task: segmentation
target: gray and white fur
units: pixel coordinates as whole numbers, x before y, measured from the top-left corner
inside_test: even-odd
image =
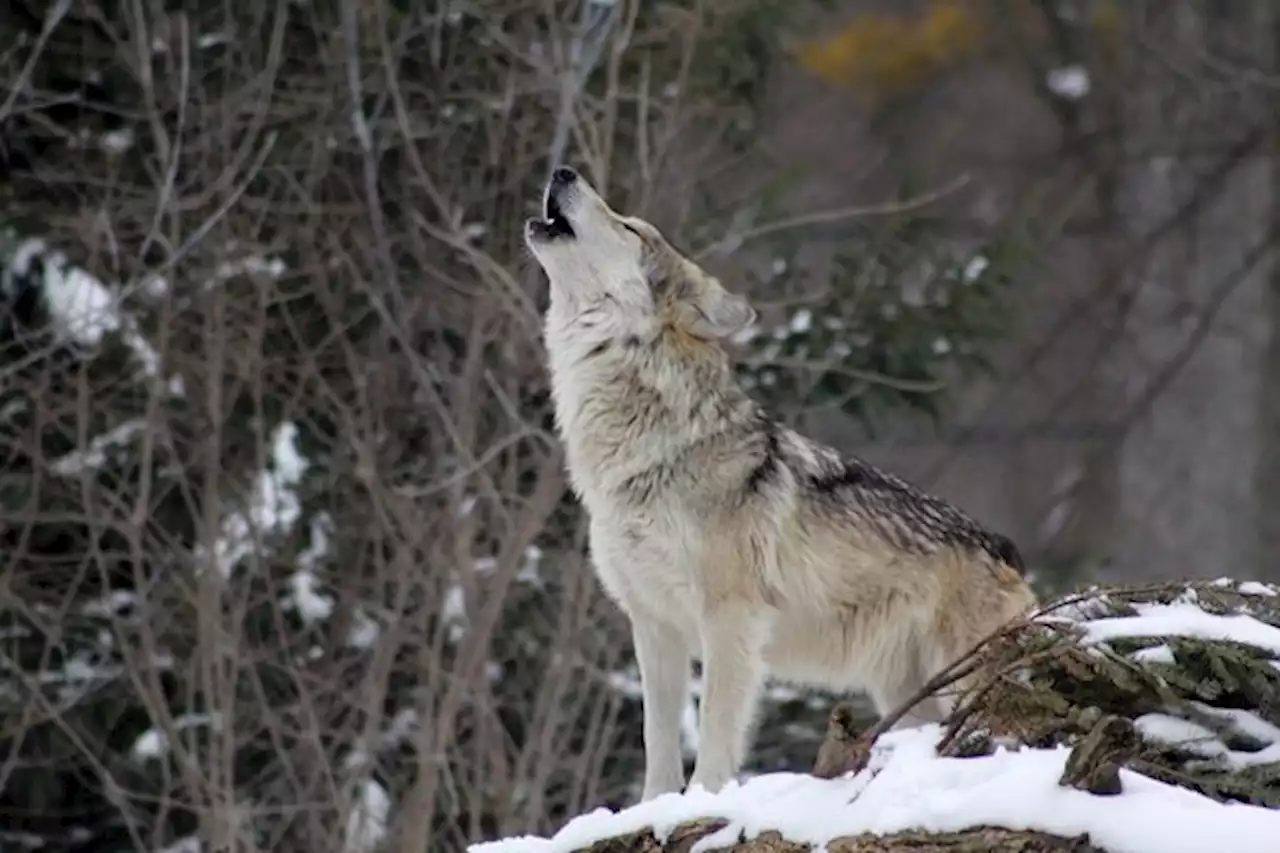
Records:
[[[693,657],[702,660],[704,682],[697,758],[690,784],[718,790],[742,767],[765,676],[843,691],[866,690],[882,715],[904,702],[930,678],[994,629],[1035,607],[1016,546],[952,506],[857,458],[816,443],[777,422],[737,384],[723,341],[756,320],[751,306],[677,251],[649,222],[617,213],[573,169],[557,168],[544,196],[544,218],[526,222],[525,241],[550,280],[550,304],[544,323],[557,420],[573,488],[589,514],[591,558],[604,588],[629,616],[642,683],[645,755],[644,800],[685,786],[679,732]],[[934,696],[917,704],[903,722],[937,721],[946,713],[946,700]]]

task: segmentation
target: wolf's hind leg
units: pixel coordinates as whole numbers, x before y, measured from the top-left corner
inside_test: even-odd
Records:
[[[922,661],[919,650],[913,642],[910,647],[893,656],[890,665],[884,666],[870,687],[869,692],[878,713],[882,717],[893,712],[910,700],[929,680],[930,676]],[[916,703],[892,728],[896,729],[943,721],[946,709],[942,701],[936,696],[930,696]]]

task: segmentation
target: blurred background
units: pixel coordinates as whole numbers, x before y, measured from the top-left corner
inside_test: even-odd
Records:
[[[743,381],[794,425],[944,495],[1018,542],[1044,595],[1095,583],[1198,577],[1280,580],[1280,283],[1274,252],[1280,217],[1280,5],[1266,0],[275,0],[10,0],[0,14],[0,851],[462,851],[469,840],[557,828],[570,815],[637,797],[641,764],[639,688],[625,619],[602,595],[586,561],[583,513],[568,494],[550,414],[540,329],[547,288],[519,237],[553,165],[576,165],[621,209],[644,216],[760,309],[760,326],[733,343]],[[751,771],[809,768],[832,698],[771,685]],[[689,703],[684,747],[696,748],[696,709]]]

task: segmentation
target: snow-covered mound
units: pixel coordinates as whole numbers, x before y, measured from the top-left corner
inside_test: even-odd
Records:
[[[1280,598],[1272,586],[1223,580],[1202,584],[1094,591],[1047,606],[1035,621],[992,643],[983,655],[989,671],[945,724],[881,734],[861,769],[832,780],[792,772],[761,775],[713,794],[700,790],[666,796],[616,812],[603,809],[575,818],[552,838],[521,837],[472,846],[471,853],[654,853],[665,850],[693,853],[720,849],[849,853],[876,850],[1106,851],[1110,853],[1196,853],[1217,848],[1239,853],[1280,852]],[[1133,736],[1127,748],[1091,750],[1109,719]],[[1079,771],[1083,761],[1120,768],[1109,786]]]
[[[880,738],[868,768],[850,779],[823,780],[800,774],[767,774],[712,795],[702,791],[667,795],[616,813],[601,809],[573,820],[551,839],[521,838],[472,846],[471,853],[572,853],[588,850],[597,842],[650,830],[661,840],[680,824],[708,818],[724,824],[705,836],[699,850],[714,850],[773,830],[790,842],[836,851],[835,840],[866,834],[883,835],[912,831],[948,833],[985,826],[1037,831],[1064,837],[1087,835],[1092,845],[1114,853],[1200,853],[1220,847],[1236,853],[1275,853],[1280,843],[1280,811],[1222,802],[1123,770],[1124,792],[1117,796],[1099,796],[1058,785],[1068,748],[1006,750],[980,759],[937,757],[934,746],[941,730],[936,726],[894,732]]]

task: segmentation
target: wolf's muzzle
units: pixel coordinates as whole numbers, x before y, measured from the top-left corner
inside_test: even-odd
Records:
[[[527,232],[531,237],[540,241],[550,241],[574,238],[575,234],[565,214],[566,201],[579,179],[577,172],[569,167],[561,166],[554,170],[547,186],[544,196],[544,220],[531,219],[526,225]]]

